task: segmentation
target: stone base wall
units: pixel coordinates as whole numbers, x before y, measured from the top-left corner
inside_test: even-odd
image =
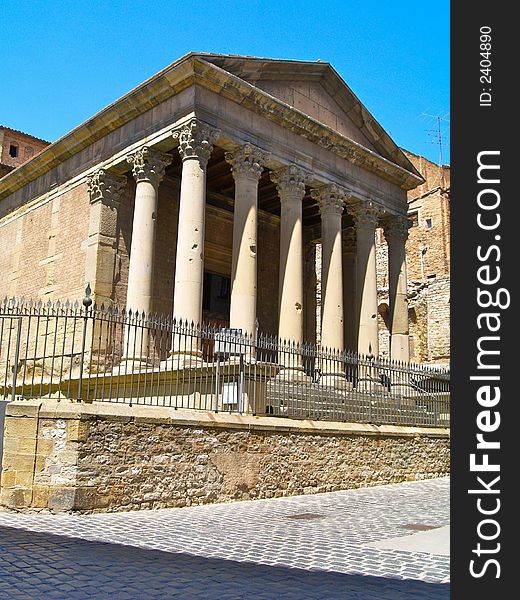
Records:
[[[446,475],[449,471],[449,430],[318,422],[210,413],[125,405],[13,402],[7,409],[0,504],[8,508],[89,511],[113,511],[177,507],[209,503],[325,492]]]

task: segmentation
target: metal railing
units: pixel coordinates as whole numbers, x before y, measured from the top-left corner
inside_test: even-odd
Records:
[[[89,401],[116,402],[297,418],[400,425],[449,426],[450,396],[449,371],[410,363],[401,363],[371,356],[323,348],[312,344],[296,344],[263,334],[247,335],[239,331],[205,324],[197,325],[158,315],[146,315],[113,307],[95,306],[88,295],[83,302],[36,302],[11,299],[0,304],[0,399],[45,397]]]

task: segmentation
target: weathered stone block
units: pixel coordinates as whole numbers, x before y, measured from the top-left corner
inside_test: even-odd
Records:
[[[3,469],[16,470],[14,471],[34,472],[35,457],[34,453],[32,454],[24,454],[26,455],[9,453],[5,452],[3,458]]]
[[[6,440],[8,437],[17,438],[15,439],[22,438],[36,439],[37,431],[37,424],[38,422],[36,418],[24,417],[15,417],[6,415],[5,424],[5,434]]]
[[[74,506],[74,510],[78,510],[78,511],[94,509],[96,507],[97,495],[97,491],[95,487],[80,487],[75,490]]]
[[[14,487],[17,472],[14,470],[8,470],[4,468],[2,471],[1,482],[0,487],[5,488]]]
[[[24,417],[33,418],[38,415],[41,404],[41,400],[30,400],[28,401],[17,401],[9,403],[6,409],[6,416],[13,417]]]
[[[36,450],[37,455],[44,457],[48,456],[51,452],[54,446],[54,443],[52,439],[39,437],[37,441]]]
[[[15,486],[25,487],[29,488],[32,486],[34,479],[34,475],[33,471],[17,471],[15,479]]]
[[[31,506],[34,508],[47,508],[49,501],[49,487],[41,485],[34,485],[33,489]]]
[[[75,505],[75,501],[76,489],[72,487],[49,487],[48,508],[56,512],[64,512],[73,510]]]
[[[0,495],[0,504],[9,508],[16,509],[30,508],[32,496],[32,489],[28,488],[5,488],[3,486]]]
[[[87,439],[89,428],[89,421],[73,420],[67,421],[67,439],[70,441],[78,441],[76,442],[84,441]]]

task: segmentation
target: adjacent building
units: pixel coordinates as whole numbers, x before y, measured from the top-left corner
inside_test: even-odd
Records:
[[[450,361],[450,169],[448,165],[438,165],[425,158],[405,151],[406,155],[425,179],[423,183],[408,193],[409,236],[406,244],[410,338],[410,356],[412,361],[433,364],[444,364]],[[390,343],[388,285],[388,249],[383,231],[379,228],[376,234],[377,249],[380,347],[380,354],[388,357]]]
[[[6,126],[0,125],[0,177],[2,177],[28,160],[44,148],[50,143],[20,131],[12,129]]]

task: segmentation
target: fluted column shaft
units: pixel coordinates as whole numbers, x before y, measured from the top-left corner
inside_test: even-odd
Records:
[[[305,172],[294,166],[289,166],[271,174],[272,181],[277,184],[281,205],[280,244],[279,312],[279,337],[283,340],[299,343],[303,342],[303,242],[302,201],[305,194],[305,186],[308,176]]]
[[[158,197],[158,187],[164,176],[165,169],[172,161],[171,155],[165,154],[147,147],[143,147],[127,156],[127,160],[132,166],[132,171],[136,184],[135,199],[130,257],[126,307],[134,313],[138,312],[142,315],[148,315],[152,309],[153,274],[156,218]],[[130,327],[125,344],[125,355],[126,359],[141,360],[146,356],[148,337],[145,330]]]
[[[344,336],[343,332],[344,316],[342,265],[342,241],[341,220],[345,201],[349,193],[333,184],[312,191],[312,195],[316,200],[320,209],[321,217],[322,245],[322,280],[321,345],[325,348],[334,349],[341,352],[344,348]]]
[[[408,362],[410,358],[409,345],[409,332],[406,265],[406,251],[405,246],[408,235],[408,222],[405,216],[395,216],[386,220],[384,224],[384,232],[388,245],[389,298],[390,310],[390,332],[391,336],[390,351],[390,359]]]
[[[250,144],[246,144],[233,152],[226,153],[225,158],[231,165],[235,183],[235,192],[232,256],[230,319],[230,327],[239,329],[252,336],[256,329],[257,285],[257,239],[258,183],[267,154]]]
[[[356,285],[358,321],[357,350],[363,354],[368,354],[370,350],[373,355],[378,356],[379,352],[378,331],[377,277],[376,266],[375,230],[378,223],[379,212],[373,204],[359,202],[351,208],[356,226],[357,244],[356,267]]]

